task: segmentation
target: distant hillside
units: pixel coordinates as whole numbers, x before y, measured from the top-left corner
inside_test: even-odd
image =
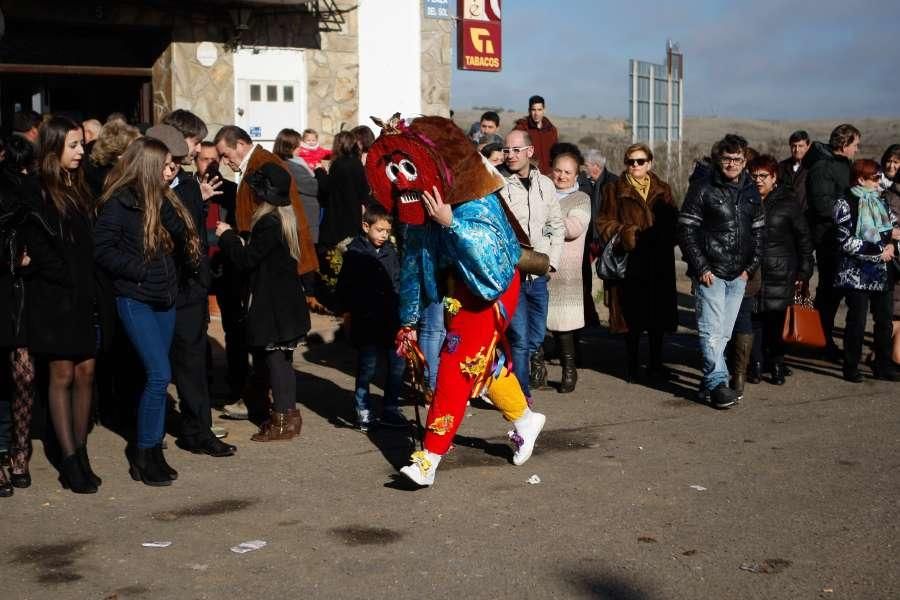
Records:
[[[675,156],[669,161],[664,149],[666,143],[658,144],[655,150],[657,156],[655,171],[669,180],[677,196],[684,193],[691,166],[695,160],[709,153],[711,145],[727,133],[737,133],[747,138],[751,145],[762,153],[771,153],[780,159],[789,155],[787,139],[794,130],[805,129],[814,140],[826,141],[832,129],[843,121],[835,120],[781,121],[701,117],[685,118],[685,126],[682,162],[679,168]],[[559,130],[561,140],[578,144],[581,149],[597,148],[609,158],[611,170],[621,171],[622,153],[632,139],[626,121],[622,119],[559,117],[549,114],[549,118]],[[900,119],[868,118],[850,121],[862,131],[862,142],[859,156],[878,159],[889,144],[900,143]],[[454,120],[465,130],[480,117],[484,110],[455,109]],[[504,134],[510,130],[515,120],[526,115],[522,113],[500,112],[501,130]]]

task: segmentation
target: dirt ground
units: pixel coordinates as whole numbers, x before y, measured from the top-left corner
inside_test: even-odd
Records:
[[[313,343],[296,354],[299,405],[305,420],[302,436],[290,443],[251,443],[252,424],[214,418],[240,450],[235,457],[218,459],[180,452],[169,436],[167,457],[181,475],[171,488],[149,488],[128,478],[123,438],[100,426],[90,437],[90,455],[104,481],[98,495],[80,496],[62,490],[38,443],[33,464],[34,486],[0,501],[3,599],[304,598],[593,598],[612,599],[781,598],[888,599],[900,597],[900,570],[897,562],[900,485],[900,424],[897,385],[870,379],[858,386],[843,381],[837,368],[802,353],[789,359],[795,373],[782,388],[765,383],[749,387],[746,398],[735,409],[719,412],[694,401],[698,362],[688,294],[682,294],[683,328],[667,340],[667,361],[677,375],[672,382],[653,386],[624,383],[624,344],[601,329],[586,331],[579,342],[582,364],[577,392],[564,396],[552,390],[536,392],[536,408],[548,415],[547,425],[531,461],[521,467],[512,466],[506,424],[490,406],[474,403],[431,489],[412,490],[396,477],[414,442],[405,432],[379,431],[365,436],[352,428],[353,351],[343,341]],[[229,549],[253,539],[267,542],[259,549],[239,555]],[[316,328],[329,341],[335,323],[317,317]],[[171,542],[167,547],[143,547],[148,542]],[[218,322],[213,322],[213,337],[222,340]],[[213,390],[222,392],[220,371]]]

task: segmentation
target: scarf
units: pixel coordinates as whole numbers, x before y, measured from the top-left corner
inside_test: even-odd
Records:
[[[882,240],[882,234],[891,231],[893,226],[890,215],[878,191],[870,189],[858,185],[851,188],[851,192],[859,199],[858,215],[855,234],[859,238],[872,243],[880,244]]]
[[[651,180],[648,174],[639,180],[628,174],[626,174],[626,181],[638,192],[642,199],[646,202],[648,198]]]
[[[566,189],[557,189],[556,191],[558,200],[561,200],[571,194],[579,190],[579,187],[577,183],[570,188]]]

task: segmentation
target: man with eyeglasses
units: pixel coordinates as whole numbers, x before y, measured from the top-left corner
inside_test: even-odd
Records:
[[[838,229],[834,219],[834,209],[838,199],[844,196],[850,185],[851,164],[859,148],[861,137],[860,131],[851,124],[841,124],[832,131],[828,145],[815,141],[802,162],[808,170],[806,181],[808,206],[807,213],[813,240],[818,274],[818,282],[814,302],[819,313],[826,339],[825,359],[839,364],[843,359],[843,353],[837,346],[833,338],[834,320],[844,292],[834,286],[840,253],[838,242]]]
[[[747,282],[759,267],[765,221],[760,196],[751,178],[745,169],[747,142],[741,135],[729,134],[712,147],[712,169],[695,169],[679,218],[678,237],[683,256],[688,265],[688,274],[692,277],[696,304],[695,308],[702,361],[701,396],[718,409],[730,408],[737,400],[739,395],[728,387],[729,374],[724,355],[742,302]]]
[[[535,149],[527,131],[514,130],[506,136],[503,148],[506,184],[499,192],[527,236],[533,249],[548,256],[550,272],[556,270],[562,254],[565,230],[555,187],[552,181],[531,164]],[[539,387],[545,384],[546,372],[542,359],[537,352],[544,340],[549,299],[547,274],[522,276],[518,306],[510,324],[509,331],[514,371],[527,398],[531,399],[531,387]]]

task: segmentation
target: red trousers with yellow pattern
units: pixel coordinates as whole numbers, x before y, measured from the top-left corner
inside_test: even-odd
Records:
[[[464,416],[467,403],[472,394],[477,378],[484,370],[493,368],[493,346],[501,346],[496,340],[513,316],[519,295],[520,279],[517,271],[511,283],[498,300],[505,309],[505,319],[498,320],[493,303],[477,297],[462,285],[458,285],[453,295],[461,304],[458,312],[450,317],[445,340],[441,352],[433,400],[427,416],[424,446],[426,450],[441,455],[447,452]],[[487,385],[489,397],[507,420],[512,421],[522,416],[527,408],[527,403],[515,376],[507,367],[507,363],[498,377],[489,379]]]

